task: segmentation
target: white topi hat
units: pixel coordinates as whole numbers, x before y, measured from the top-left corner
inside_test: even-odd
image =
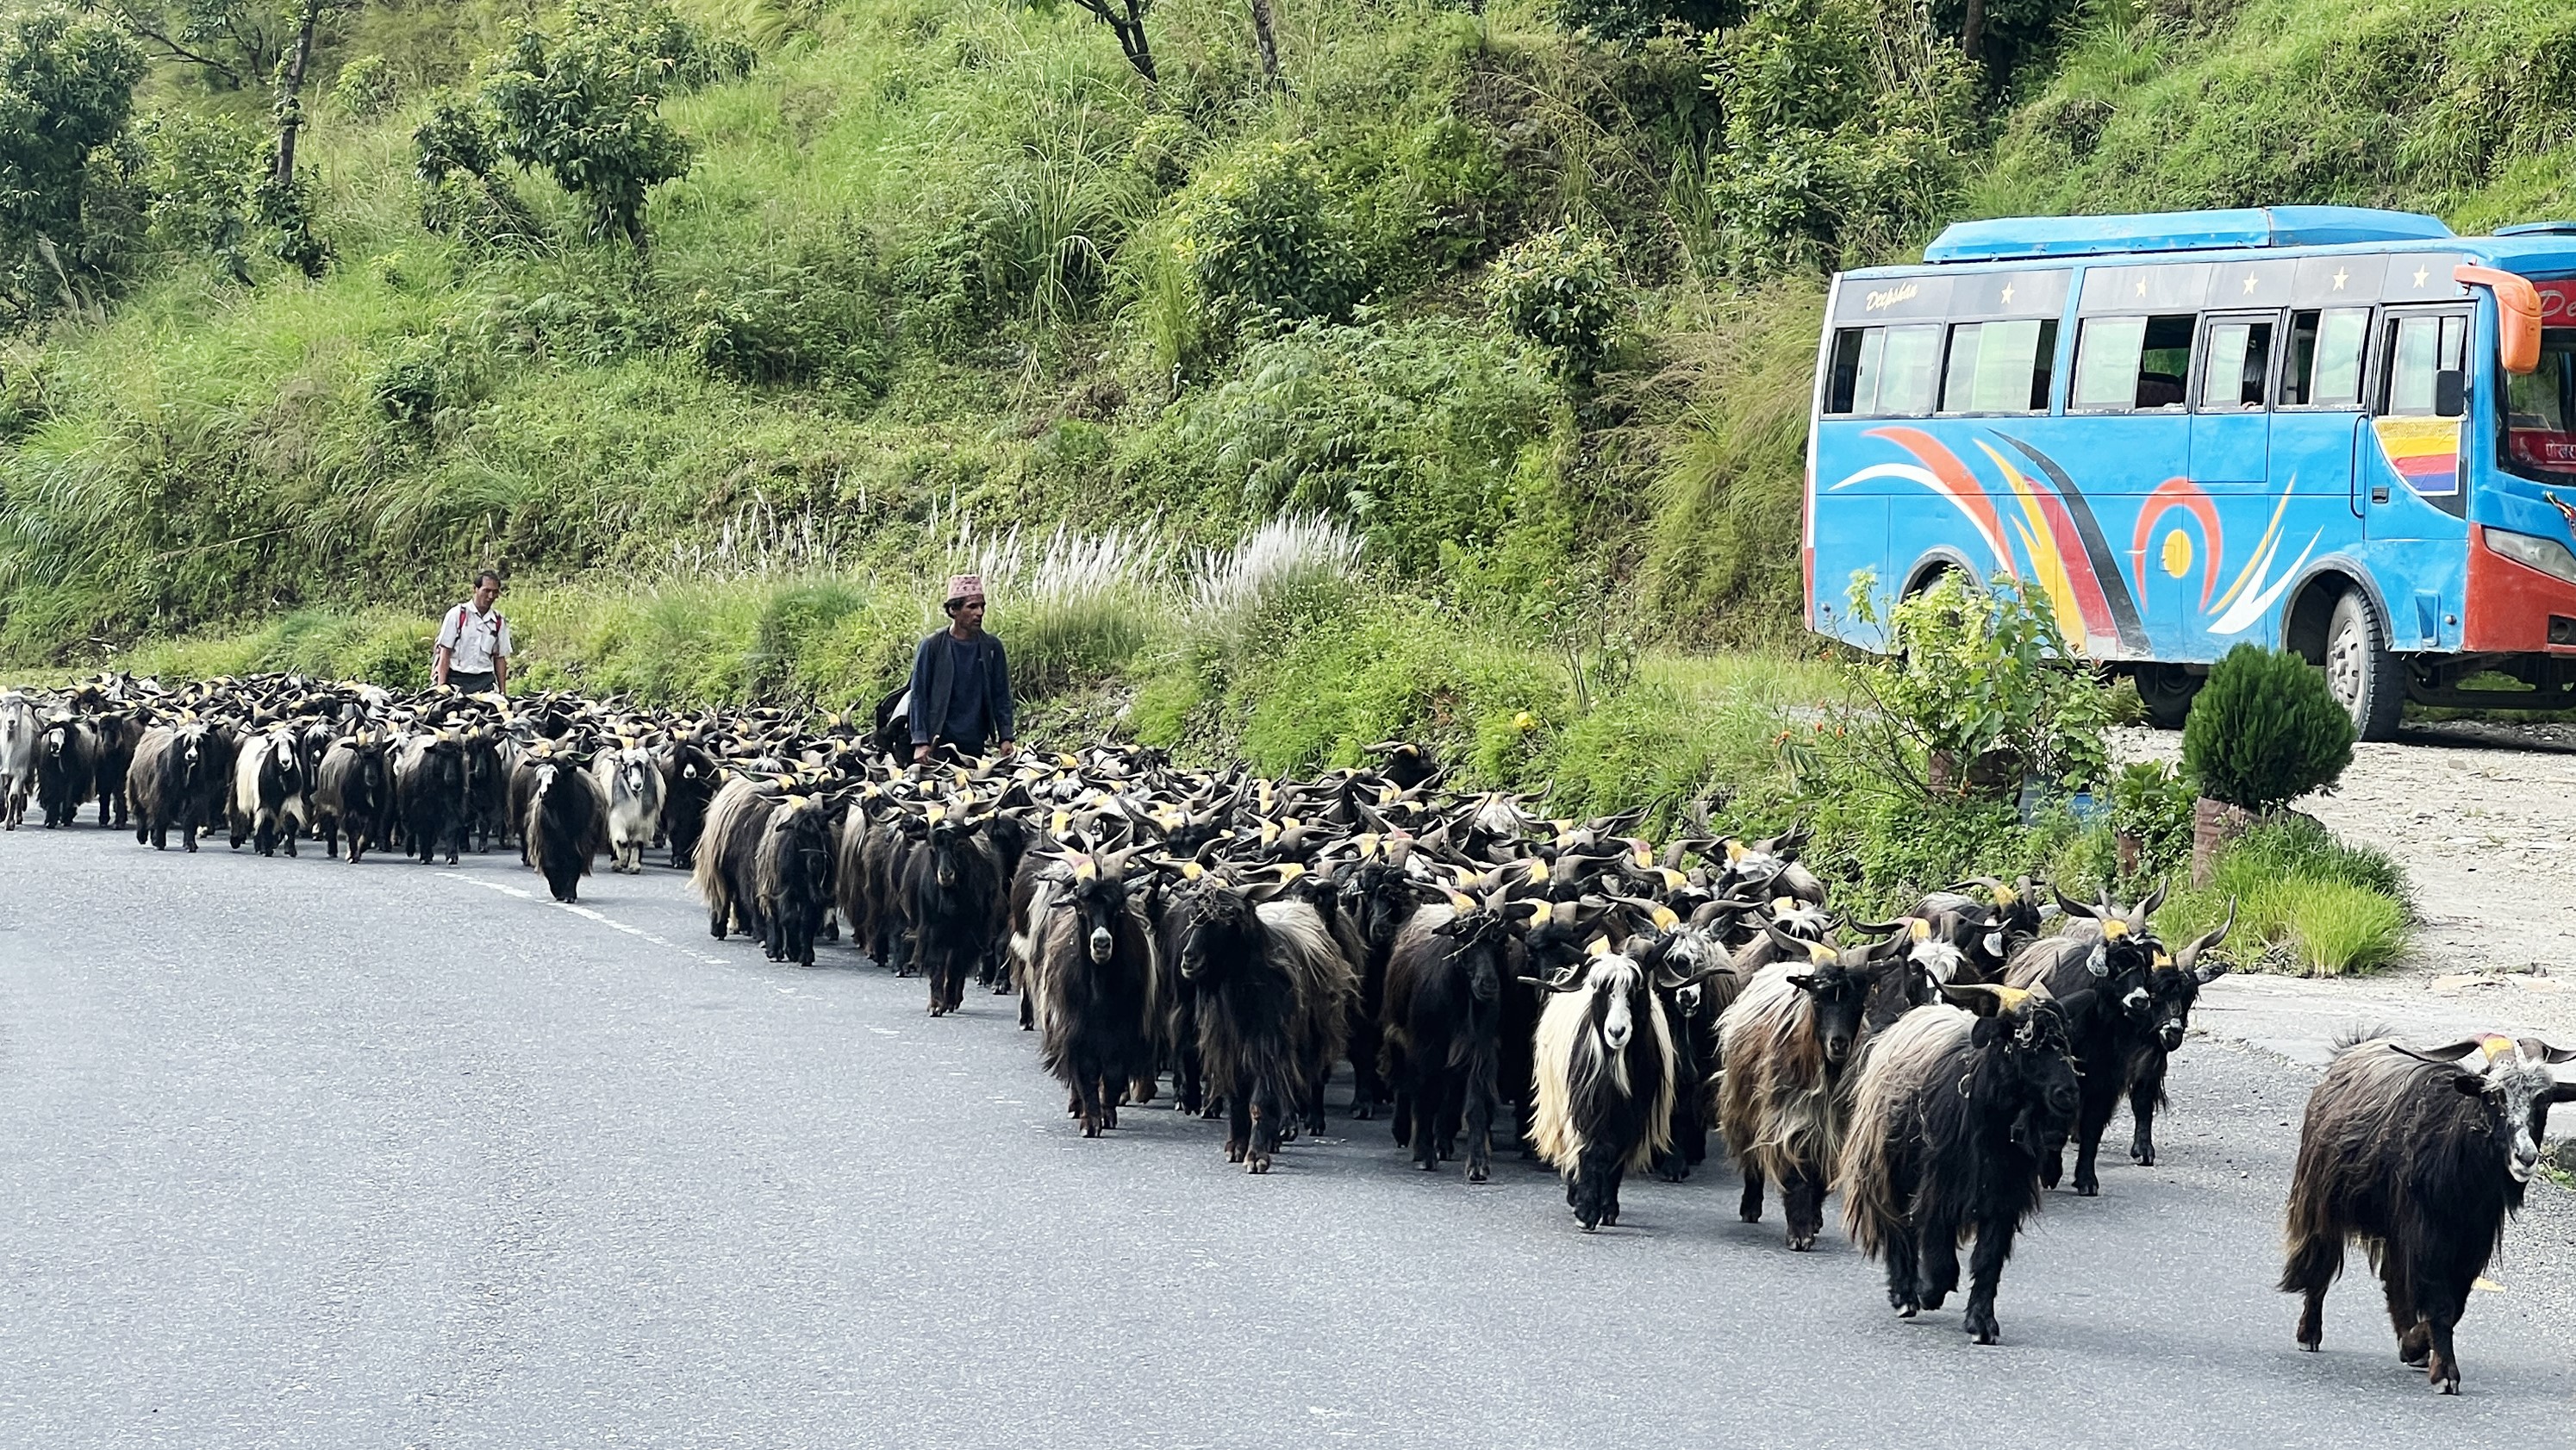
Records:
[[[976,574],[960,574],[949,577],[944,604],[952,605],[964,600],[983,597],[986,591],[981,576]]]

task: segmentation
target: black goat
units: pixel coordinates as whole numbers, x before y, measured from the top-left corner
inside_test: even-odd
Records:
[[[496,839],[506,844],[513,830],[524,830],[526,818],[511,798],[511,786],[516,772],[504,739],[494,731],[474,728],[460,736],[463,753],[463,810],[459,838],[470,833],[477,853],[488,851]]]
[[[1886,1261],[1889,1305],[1903,1318],[1938,1307],[1958,1285],[1960,1243],[1974,1236],[1964,1327],[1979,1345],[1998,1341],[1995,1296],[2018,1229],[2041,1204],[2040,1166],[2059,1152],[2078,1100],[2064,1010],[2044,994],[1985,985],[1952,989],[1977,1012],[1936,1004],[1913,1009],[1872,1042],[1853,1086],[1850,1126],[1836,1169],[1846,1228],[1866,1254]]]
[[[1811,1250],[1823,1226],[1823,1197],[1842,1142],[1846,1102],[1841,1079],[1867,1034],[1867,1007],[1880,979],[1892,971],[1908,940],[1901,936],[1867,947],[1844,950],[1791,937],[1776,924],[1765,929],[1771,949],[1792,955],[1759,968],[1720,1020],[1720,1120],[1727,1144],[1744,1177],[1739,1213],[1744,1222],[1760,1222],[1766,1180],[1779,1183],[1790,1249]],[[1762,954],[1749,949],[1737,958],[1738,971]]]
[[[394,832],[391,769],[385,741],[370,730],[336,739],[320,760],[314,791],[314,827],[329,857],[340,857],[343,833],[347,839],[347,860],[354,865],[361,860],[366,849],[391,844]]]
[[[36,757],[36,796],[48,829],[75,824],[78,811],[94,789],[96,772],[96,737],[87,721],[65,716],[46,722],[38,735]]]
[[[2014,958],[2003,984],[2025,990],[2043,990],[2066,1006],[2067,1026],[2083,1094],[2075,1132],[2077,1155],[2072,1187],[2080,1197],[2099,1194],[2097,1159],[2100,1143],[2121,1099],[2132,1053],[2150,1037],[2149,974],[2161,947],[2150,935],[2148,920],[2166,895],[2161,885],[2144,902],[2125,911],[2106,900],[2092,906],[2059,897],[2059,905],[2077,919],[2063,935],[2036,940]],[[2043,1167],[2044,1183],[2054,1189],[2063,1165],[2054,1159]]]
[[[897,895],[905,914],[913,951],[928,982],[930,1015],[941,1016],[962,1006],[965,980],[991,949],[1005,903],[1005,885],[996,860],[977,838],[991,817],[970,815],[963,806],[931,806],[921,836],[906,856]]]
[[[1292,865],[1287,879],[1269,878],[1241,885],[1214,873],[1187,889],[1172,907],[1181,914],[1173,956],[1178,975],[1191,986],[1199,1053],[1209,1091],[1224,1096],[1229,1117],[1227,1159],[1246,1163],[1250,1173],[1267,1173],[1291,1115],[1320,1099],[1325,1076],[1345,1046],[1347,1004],[1356,992],[1356,978],[1319,914],[1308,903],[1275,899],[1298,871]]]
[[[558,902],[577,903],[580,879],[589,875],[604,834],[606,802],[594,775],[569,759],[543,761],[527,771],[529,789],[518,829],[529,864],[546,879],[551,896]]]
[[[146,727],[138,718],[119,712],[108,712],[93,718],[95,787],[100,825],[122,827],[129,823],[128,775],[131,762]]]
[[[770,813],[753,862],[753,884],[762,923],[765,955],[772,961],[793,960],[806,967],[814,964],[815,939],[834,900],[834,848],[831,803],[811,796],[790,793]]]
[[[412,737],[399,748],[394,767],[394,791],[406,851],[424,865],[443,847],[447,864],[455,865],[465,824],[464,749],[452,732],[444,730]]]
[[[1065,872],[1035,877],[1030,907],[1024,1000],[1041,1028],[1041,1062],[1069,1091],[1069,1111],[1080,1120],[1083,1136],[1096,1137],[1117,1126],[1117,1110],[1131,1083],[1156,1075],[1157,1007],[1156,961],[1145,925],[1131,904],[1126,881],[1127,852],[1096,855],[1074,852],[1064,857]]]
[[[2166,1105],[2164,1085],[2170,1054],[2181,1047],[2200,988],[2229,970],[2225,962],[2206,958],[2207,953],[2222,943],[2232,927],[2236,904],[2231,900],[2225,921],[2216,929],[2189,943],[2167,961],[2160,952],[2149,976],[2150,1020],[2145,1038],[2129,1053],[2124,1080],[2133,1119],[2132,1159],[2142,1166],[2154,1166],[2156,1159],[2152,1131],[2155,1114]]]
[[[2280,1290],[2305,1296],[2296,1339],[2308,1351],[2322,1347],[2324,1295],[2342,1268],[2347,1238],[2359,1237],[2380,1277],[2403,1363],[2423,1366],[2438,1393],[2457,1394],[2461,1375],[2452,1336],[2475,1281],[2500,1243],[2507,1218],[2518,1211],[2538,1163],[2550,1106],[2576,1100],[2576,1084],[2558,1081],[2549,1067],[2576,1057],[2541,1040],[2477,1037],[2419,1053],[2383,1036],[2350,1043],[2339,1052],[2309,1100],[2287,1209],[2288,1253]]]
[[[656,758],[664,783],[660,829],[669,844],[671,866],[684,870],[692,868],[711,799],[720,786],[722,773],[711,753],[693,737],[684,735],[669,742]]]
[[[214,764],[207,726],[193,722],[177,726],[155,726],[144,733],[128,766],[125,794],[131,809],[138,844],[147,844],[164,851],[172,825],[180,827],[184,851],[194,853],[207,790],[206,776]]]
[[[1383,1008],[1382,1072],[1393,1093],[1393,1137],[1426,1172],[1455,1157],[1462,1128],[1467,1141],[1466,1180],[1483,1183],[1491,1175],[1492,1123],[1501,1098],[1507,989],[1520,986],[1509,980],[1512,927],[1544,909],[1541,902],[1507,900],[1498,888],[1483,901],[1455,892],[1449,901],[1418,906],[1398,933],[1386,969]]]

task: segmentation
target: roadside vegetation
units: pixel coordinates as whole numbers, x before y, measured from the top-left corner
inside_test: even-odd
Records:
[[[1041,720],[1287,771],[1346,761],[1389,734],[1429,738],[1475,782],[1535,789],[1566,813],[1718,795],[1720,817],[1766,831],[1800,815],[1861,902],[1998,870],[2129,891],[2189,860],[2192,785],[2113,775],[2099,732],[2125,699],[2036,661],[2054,646],[2006,616],[2010,687],[1978,700],[1817,653],[1797,628],[1800,458],[1826,271],[1906,256],[1958,215],[2302,200],[2428,206],[2472,227],[2576,205],[2576,78],[2563,8],[2519,0],[2462,11],[2430,0],[2017,0],[1915,7],[1856,0],[1325,0],[1253,11],[1227,0],[1163,0],[1132,29],[1081,6],[950,0],[589,0],[557,6],[399,0],[109,0],[78,7],[0,0],[0,177],[0,658],[27,668],[421,676],[430,614],[476,566],[505,567],[528,680],[675,702],[755,697],[862,708],[890,685],[923,618],[921,580],[977,562]],[[2398,892],[2307,856],[2256,936],[2308,971],[2371,965],[2404,930]],[[2179,847],[2158,803],[2182,795]],[[2198,891],[2167,908],[2215,921]]]

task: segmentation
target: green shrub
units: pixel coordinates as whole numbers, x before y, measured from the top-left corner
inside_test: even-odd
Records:
[[[1608,353],[1629,306],[1610,246],[1600,235],[1568,227],[1512,245],[1496,259],[1484,285],[1488,302],[1504,327],[1557,353],[1570,373],[1588,377]]]
[[[865,306],[869,291],[862,266],[826,267],[800,261],[742,266],[713,287],[699,289],[690,308],[698,317],[685,336],[688,352],[710,375],[748,384],[827,385],[874,391],[881,372],[875,349],[877,329]]]
[[[401,100],[400,84],[392,66],[382,54],[356,56],[343,64],[334,83],[331,94],[332,103],[345,115],[360,122],[375,120],[389,113]]]
[[[2368,970],[2396,961],[2407,945],[2410,920],[2407,881],[2398,863],[2377,849],[2343,842],[2311,818],[2287,814],[2262,822],[2220,851],[2209,888],[2179,893],[2157,918],[2166,940],[2181,941],[2216,926],[2230,901],[2236,903],[2238,925],[2228,944],[2231,957],[2241,964],[2273,963],[2320,976]]]
[[[495,117],[500,148],[523,166],[543,170],[588,206],[592,239],[619,238],[641,246],[645,240],[644,211],[650,188],[688,173],[695,149],[659,115],[659,103],[677,88],[716,77],[723,63],[711,61],[693,31],[661,0],[572,0],[566,33],[558,38],[523,23],[481,95]]]
[[[2351,761],[2357,729],[2318,671],[2294,652],[2270,650],[2248,643],[2233,647],[2212,669],[2185,722],[2183,765],[2205,796],[2260,814],[2310,792],[2334,785]]]
[[[2293,878],[2270,883],[2254,898],[2257,910],[2276,919],[2301,962],[2311,975],[2328,976],[2374,969],[2396,961],[2408,940],[2405,907],[2383,895],[2341,882]]]
[[[1990,751],[2006,752],[2023,766],[2071,789],[2091,787],[2108,774],[2106,690],[2081,666],[2059,632],[2052,609],[2028,599],[2018,581],[1999,577],[1981,590],[1953,571],[1928,589],[1898,604],[1888,618],[1889,658],[1851,666],[1853,682],[1876,700],[1900,744],[1949,755],[1959,767]],[[1854,617],[1875,624],[1874,578],[1856,578],[1850,592]]]
[[[2189,782],[2169,765],[2159,762],[2135,762],[2124,767],[2112,781],[2113,828],[2139,841],[2139,866],[2145,874],[2169,873],[2189,860],[2193,846],[2196,793]]]
[[[1177,200],[1172,248],[1196,284],[1200,301],[1221,333],[1246,324],[1346,319],[1363,295],[1366,281],[1350,218],[1331,189],[1310,144],[1302,142],[1257,142],[1196,178]]]

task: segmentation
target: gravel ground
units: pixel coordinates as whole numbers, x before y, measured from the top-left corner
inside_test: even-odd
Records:
[[[2576,1046],[2576,897],[2569,892],[2569,872],[2576,869],[2576,726],[2459,724],[2411,726],[2399,742],[2360,745],[2339,789],[2294,803],[2342,836],[2386,849],[2407,868],[2421,921],[2408,961],[2364,981],[2303,981],[2274,977],[2231,977],[2213,985],[2207,1016],[2214,1031],[2259,1044],[2296,1060],[2320,1062],[2334,1029],[2357,1023],[2388,1023],[2427,1037],[2490,1030],[2536,1032]],[[2179,754],[2179,733],[2140,729],[2115,732],[2114,751],[2122,759],[2173,759]]]

